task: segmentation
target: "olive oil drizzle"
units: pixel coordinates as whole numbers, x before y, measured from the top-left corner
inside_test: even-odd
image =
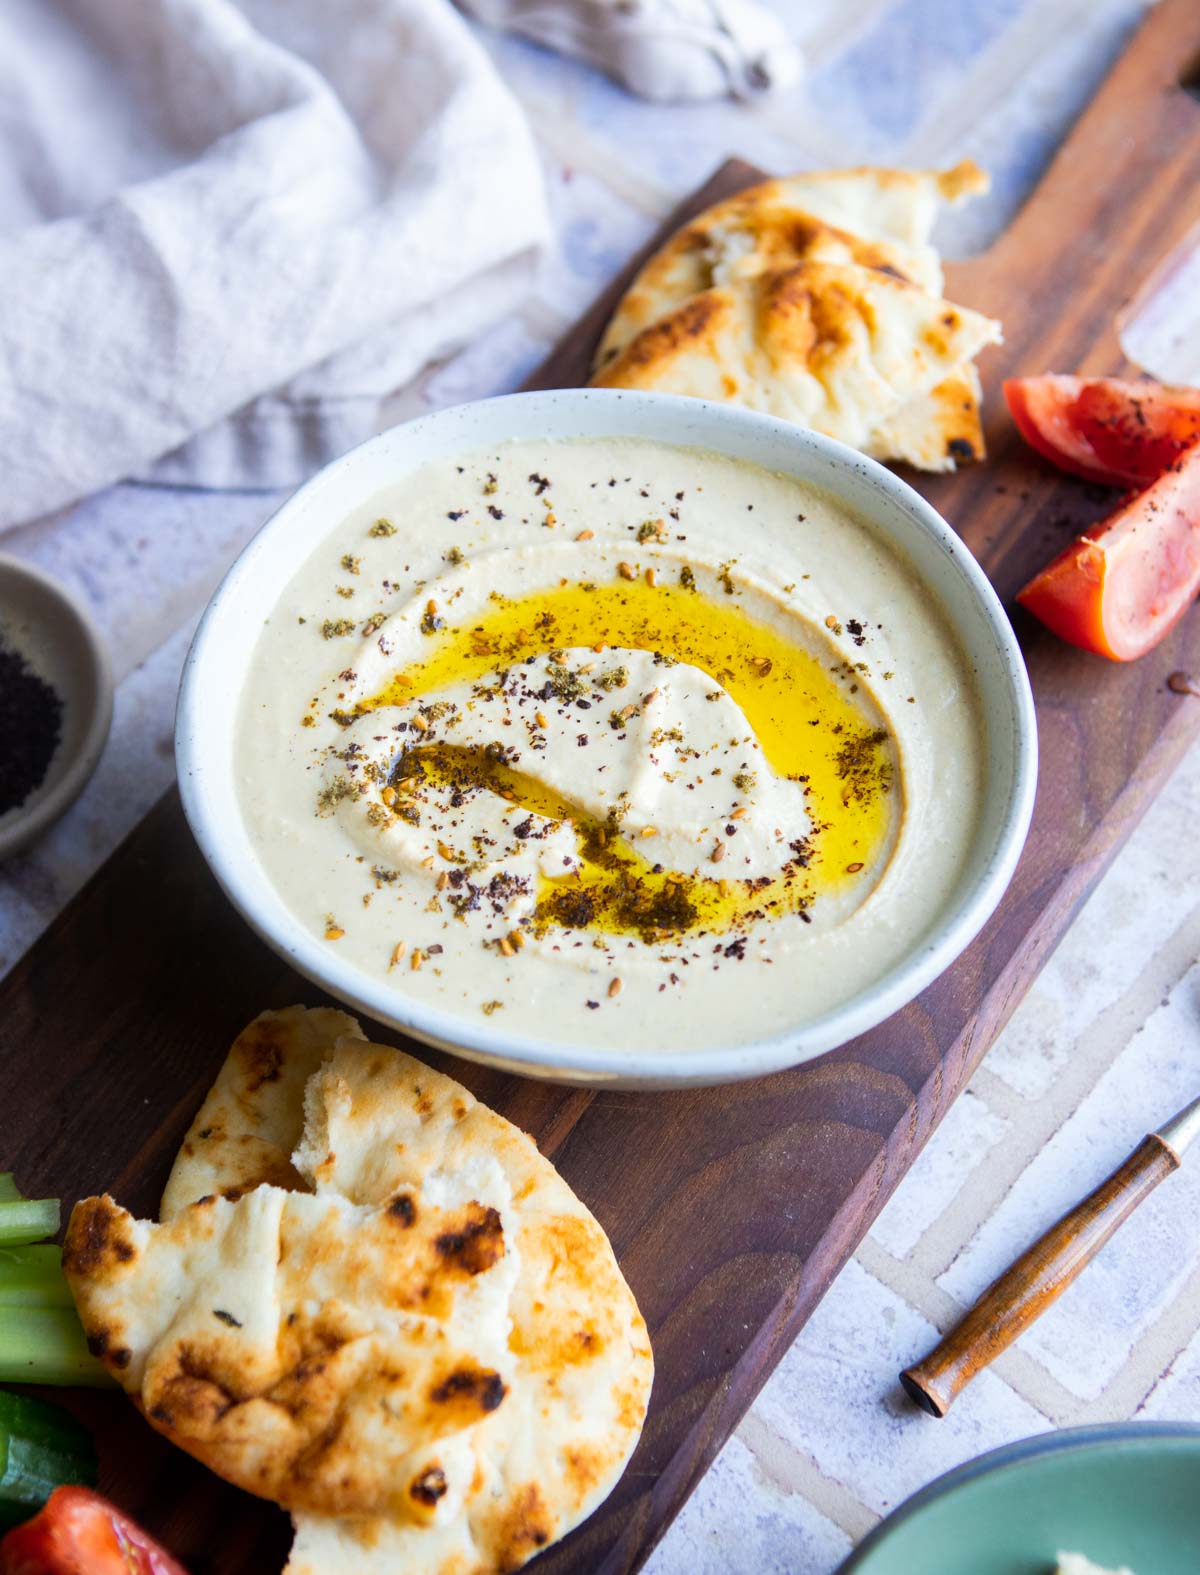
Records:
[[[392,784],[401,793],[416,794],[426,787],[492,792],[516,807],[555,823],[570,823],[576,839],[580,866],[577,873],[540,877],[532,927],[539,937],[553,927],[613,934],[636,934],[645,942],[662,942],[688,932],[723,932],[787,912],[805,912],[813,897],[807,872],[811,848],[807,843],[794,845],[778,878],[720,879],[669,871],[649,860],[621,835],[615,818],[602,823],[571,800],[484,749],[439,743],[407,749],[392,773]]]
[[[890,736],[854,696],[862,682],[843,664],[830,664],[733,603],[725,605],[688,586],[623,580],[608,584],[574,583],[512,599],[493,593],[490,610],[468,623],[428,630],[429,655],[403,669],[378,694],[356,707],[359,712],[412,701],[450,685],[490,678],[516,664],[551,652],[582,648],[596,653],[590,680],[619,711],[623,697],[614,650],[640,649],[667,665],[684,661],[707,673],[740,707],[775,773],[804,784],[812,831],[801,848],[781,846],[781,875],[753,882],[683,875],[656,867],[611,825],[601,825],[536,779],[481,751],[436,743],[406,751],[399,776],[418,773],[428,785],[486,787],[528,811],[573,824],[580,853],[580,873],[541,879],[534,927],[564,926],[659,939],[686,931],[725,931],[766,915],[806,911],[815,895],[863,877],[887,839],[896,807],[894,752]],[[735,794],[739,772],[735,749],[729,773]]]

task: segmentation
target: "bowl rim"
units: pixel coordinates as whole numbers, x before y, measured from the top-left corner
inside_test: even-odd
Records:
[[[907,1498],[878,1523],[838,1567],[834,1575],[855,1575],[901,1526],[935,1502],[982,1477],[1019,1468],[1048,1455],[1075,1452],[1086,1453],[1105,1445],[1140,1445],[1150,1442],[1186,1439],[1200,1446],[1200,1423],[1181,1421],[1144,1421],[1129,1420],[1088,1425],[1030,1436],[998,1447],[945,1472]]]
[[[816,1058],[882,1022],[932,983],[976,936],[998,904],[1016,866],[1030,825],[1037,778],[1037,725],[1024,657],[999,599],[971,552],[937,511],[898,475],[840,442],[757,411],[683,396],[600,389],[561,389],[518,393],[446,407],[376,435],[315,473],[275,510],[232,564],[204,610],[184,663],[176,715],[175,752],[183,809],[200,850],[226,894],[257,935],[309,980],[375,1020],[454,1054],[529,1076],[601,1086],[664,1088],[708,1085],[776,1072]],[[682,428],[705,428],[695,436],[657,437],[664,444],[738,456],[735,446],[724,447],[721,434],[742,434],[809,452],[818,467],[846,479],[854,472],[933,540],[965,580],[1003,667],[1012,708],[1012,784],[995,836],[991,860],[959,901],[912,953],[865,991],[827,1013],[777,1034],[727,1045],[671,1053],[578,1045],[562,1040],[534,1039],[419,1002],[331,954],[277,901],[284,919],[277,925],[267,920],[247,874],[225,848],[221,823],[207,797],[209,766],[197,728],[198,694],[224,607],[250,566],[285,534],[289,518],[320,492],[353,482],[355,473],[403,432],[411,448],[431,426],[491,417],[490,431],[463,438],[474,447],[507,440],[506,415],[519,409],[526,415],[565,402],[600,410],[625,406],[622,418],[612,418],[610,436],[628,436],[639,413],[652,424],[663,411]],[[819,485],[838,496],[836,482],[823,478]],[[407,460],[397,467],[398,477],[415,467]],[[346,510],[366,498],[347,497]]]
[[[59,616],[75,630],[96,691],[94,707],[72,755],[66,760],[60,774],[52,778],[44,794],[35,795],[27,813],[18,808],[7,825],[0,828],[0,861],[21,851],[67,811],[91,778],[106,744],[113,721],[114,683],[110,660],[97,623],[86,606],[46,571],[23,557],[0,552],[0,579],[24,580],[41,590],[57,609]]]

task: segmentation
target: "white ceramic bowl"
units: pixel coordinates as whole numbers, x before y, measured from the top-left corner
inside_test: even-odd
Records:
[[[177,717],[176,750],[184,809],[201,849],[228,896],[253,928],[299,971],[350,1005],[427,1043],[528,1075],[582,1083],[650,1087],[699,1085],[763,1074],[813,1058],[874,1026],[911,1000],[957,957],[993,912],[1013,872],[1028,829],[1036,784],[1036,721],[1024,663],[1007,617],[981,570],[949,526],[908,485],[878,464],[834,441],[744,409],[685,398],[610,390],[568,390],[514,395],[441,411],[381,434],[330,465],[300,489],[259,532],[230,570],[203,617],[185,665]],[[940,600],[977,672],[987,725],[986,797],[973,853],[960,885],[936,926],[894,970],[835,1010],[772,1038],[668,1055],[527,1039],[410,999],[397,987],[345,963],[292,915],[260,866],[239,810],[233,765],[236,701],[265,615],[292,574],[350,510],[419,465],[510,439],[581,438],[641,438],[709,450],[783,472],[826,489],[903,549],[913,567]]]

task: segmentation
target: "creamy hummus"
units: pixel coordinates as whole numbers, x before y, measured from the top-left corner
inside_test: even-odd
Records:
[[[236,759],[243,814],[264,865],[290,909],[346,961],[433,1005],[534,1038],[668,1051],[762,1038],[830,1010],[892,968],[933,924],[962,874],[978,816],[984,751],[973,677],[938,605],[894,550],[828,496],[788,478],[702,452],[633,441],[518,443],[426,467],[331,526],[327,541],[298,571],[265,622],[240,699]]]

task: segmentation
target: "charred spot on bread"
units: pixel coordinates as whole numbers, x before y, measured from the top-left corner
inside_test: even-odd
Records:
[[[416,1223],[416,1208],[412,1197],[407,1193],[399,1193],[387,1205],[387,1216],[406,1228],[410,1228]]]
[[[285,1049],[273,1021],[259,1021],[244,1033],[238,1046],[239,1055],[244,1067],[246,1092],[252,1094],[260,1090],[265,1084],[279,1081],[285,1057]]]
[[[507,1575],[521,1567],[536,1549],[544,1547],[554,1535],[554,1524],[537,1483],[530,1483],[514,1493],[510,1507],[500,1522],[494,1556],[497,1569]]]
[[[447,1481],[443,1470],[437,1467],[433,1467],[426,1470],[412,1482],[409,1490],[411,1497],[419,1503],[432,1507],[447,1493]]]
[[[727,314],[727,304],[717,292],[708,292],[694,297],[669,315],[643,329],[622,353],[620,359],[633,367],[652,365],[664,359],[689,342],[699,340],[716,327]]]
[[[62,1261],[65,1272],[81,1276],[102,1276],[106,1271],[110,1273],[119,1265],[133,1261],[137,1250],[127,1233],[129,1216],[107,1196],[86,1199],[77,1204],[72,1214],[63,1247]]]
[[[498,1409],[508,1392],[507,1387],[498,1373],[491,1370],[461,1366],[453,1371],[431,1391],[431,1398],[436,1405],[448,1405],[464,1401],[477,1406],[481,1413],[490,1413]]]
[[[471,1276],[477,1275],[493,1266],[504,1255],[504,1233],[499,1211],[490,1206],[484,1208],[476,1202],[467,1206],[467,1218],[460,1229],[443,1233],[435,1238],[434,1247],[444,1260]]]
[[[86,1337],[86,1344],[92,1355],[105,1361],[107,1365],[118,1370],[122,1370],[128,1367],[132,1360],[132,1350],[124,1345],[111,1346],[111,1331],[105,1328],[98,1328],[89,1332]]]

